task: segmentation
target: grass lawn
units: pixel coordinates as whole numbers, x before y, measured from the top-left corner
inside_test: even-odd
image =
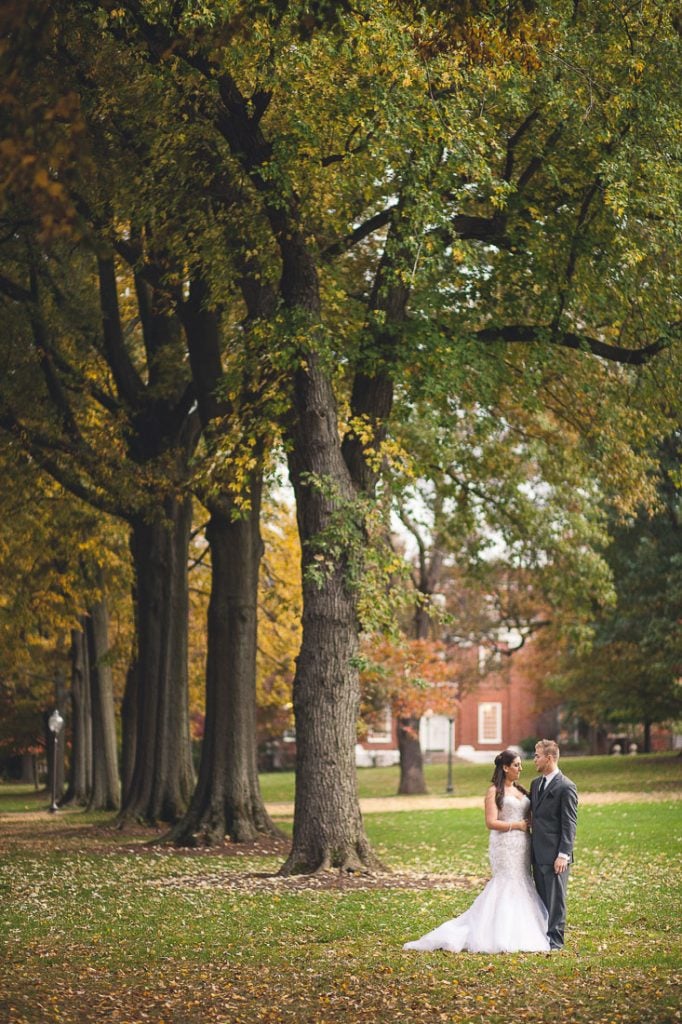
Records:
[[[668,799],[581,807],[575,864],[569,889],[569,926],[566,952],[551,957],[527,954],[500,956],[402,953],[401,945],[467,908],[488,877],[487,838],[479,810],[455,809],[366,815],[371,841],[394,873],[373,879],[339,878],[280,880],[272,876],[283,859],[285,846],[224,847],[218,852],[165,852],[142,845],[152,834],[138,830],[123,834],[108,827],[112,816],[75,813],[28,815],[15,807],[25,795],[0,786],[0,813],[15,809],[0,822],[0,933],[5,947],[0,958],[0,1021],[9,1024],[142,1024],[229,1024],[299,1022],[303,1024],[439,1024],[508,1024],[519,1021],[586,1024],[667,1024],[681,1019],[679,922],[682,803],[674,798],[672,765],[660,758],[654,770],[640,757],[641,777],[610,774],[615,760],[627,774],[629,759],[591,759],[591,777],[604,789],[672,789]],[[564,765],[567,773],[585,785],[572,763]]]
[[[652,755],[567,758],[561,759],[561,769],[574,781],[581,792],[640,791],[675,789],[682,784],[682,759],[675,754],[656,754]],[[493,768],[492,761],[495,751],[491,756],[491,765],[456,763],[453,768],[454,796],[482,796],[490,780]],[[396,797],[399,780],[399,767],[394,767],[358,769],[358,784],[361,797]],[[261,788],[266,802],[292,801],[294,797],[294,772],[265,773],[261,778]],[[447,782],[447,764],[425,765],[425,774],[429,791],[434,795],[444,796]],[[524,762],[521,782],[528,788],[535,774],[532,759]]]
[[[562,771],[574,780],[580,792],[642,792],[674,790],[682,786],[682,758],[672,753],[653,755],[565,758],[561,762]],[[377,797],[401,799],[397,794],[399,775],[399,767],[358,769],[358,785],[361,798]],[[30,784],[0,784],[0,813],[36,810],[45,807],[50,802],[44,790],[37,791]],[[483,796],[492,774],[492,765],[456,763],[453,769],[454,796]],[[266,803],[294,802],[294,772],[274,772],[260,775],[261,790]],[[447,764],[425,765],[425,775],[430,793],[435,796],[446,796]],[[535,774],[532,759],[524,762],[521,782],[528,788]]]

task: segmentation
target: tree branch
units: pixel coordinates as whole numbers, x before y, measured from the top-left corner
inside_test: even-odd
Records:
[[[124,510],[114,502],[108,499],[105,493],[87,486],[79,475],[66,469],[62,464],[48,454],[36,440],[36,435],[22,424],[10,413],[3,413],[0,417],[0,428],[18,440],[23,449],[33,458],[36,464],[70,493],[79,498],[92,507],[111,515],[124,517]]]
[[[323,168],[343,161],[349,157],[353,156],[367,148],[368,144],[374,133],[371,130],[368,135],[359,143],[354,147],[350,144],[354,136],[359,130],[359,126],[356,125],[350,133],[346,142],[343,153],[335,154],[330,155],[321,159],[321,164]]]
[[[395,205],[377,213],[364,222],[343,238],[325,248],[321,254],[322,260],[326,262],[348,251],[371,234],[389,224],[393,212],[396,208],[396,203]]]
[[[501,214],[496,214],[492,217],[482,217],[462,214],[454,215],[451,221],[452,230],[444,226],[440,226],[427,233],[432,237],[438,237],[448,245],[457,238],[467,241],[479,241],[495,246],[500,249],[507,249],[511,248],[511,241],[505,236],[506,218]]]
[[[569,332],[553,335],[550,328],[530,325],[511,325],[502,327],[490,327],[475,332],[475,338],[481,342],[530,343],[543,342],[557,346],[577,350],[588,351],[601,358],[618,363],[630,365],[642,365],[648,362],[670,344],[669,337],[662,337],[640,349],[631,349],[603,342],[588,335]],[[679,328],[681,323],[671,324],[671,332]]]
[[[559,289],[557,310],[553,322],[553,332],[559,330],[560,323],[567,303],[569,289],[574,276],[578,260],[581,236],[588,217],[589,210],[592,202],[599,189],[599,182],[595,181],[586,191],[579,211],[575,228],[571,240],[566,265],[564,280],[561,284]]]
[[[426,576],[426,565],[427,553],[426,544],[417,526],[407,513],[405,509],[401,507],[398,513],[401,520],[406,528],[412,535],[417,543],[419,563],[419,576],[414,580],[416,588],[420,590],[420,583]]]
[[[98,263],[100,298],[104,344],[108,362],[111,368],[119,395],[133,408],[138,408],[143,386],[125,347],[120,318],[114,260],[109,258],[99,258]]]
[[[70,403],[56,369],[40,308],[40,300],[38,286],[38,278],[35,266],[31,264],[30,273],[30,303],[28,311],[35,349],[39,357],[40,366],[50,400],[68,436],[79,445],[84,443]]]
[[[535,156],[531,159],[519,177],[516,186],[516,193],[522,193],[530,181],[534,176],[543,166],[546,158],[552,150],[562,134],[564,128],[563,124],[559,124],[546,140],[542,153]]]
[[[16,283],[4,275],[0,274],[0,292],[6,295],[15,302],[22,303],[33,302],[31,292]]]
[[[46,380],[50,393],[62,411],[69,405],[61,387],[57,387],[57,378],[53,371],[57,370],[65,376],[65,389],[70,390],[73,386],[78,391],[86,390],[102,407],[113,413],[118,413],[120,409],[119,403],[94,383],[85,379],[62,355],[54,346],[48,343],[37,309],[37,295],[17,284],[3,275],[0,275],[0,292],[6,295],[14,301],[29,306],[29,317],[34,335],[36,346],[43,354],[43,360],[49,360],[50,368],[43,361],[43,371],[50,374],[50,380]],[[59,303],[63,305],[63,297],[51,277],[49,282]]]
[[[515,151],[519,143],[539,117],[540,111],[536,108],[527,117],[513,134],[509,138],[507,144],[507,150],[503,180],[510,182],[513,174],[515,161]]]
[[[487,635],[487,638],[491,644],[493,652],[502,656],[511,658],[513,654],[517,652],[523,648],[528,640],[540,629],[548,627],[552,625],[552,619],[540,620],[533,620],[522,624],[516,616],[508,617],[500,607],[500,612],[501,622],[509,628],[510,623],[518,632],[520,639],[517,645],[502,647],[494,636]]]
[[[115,398],[92,381],[85,378],[82,373],[78,370],[52,345],[46,344],[45,348],[54,366],[64,377],[64,388],[68,391],[78,394],[87,393],[106,410],[117,416],[121,410],[120,404]]]

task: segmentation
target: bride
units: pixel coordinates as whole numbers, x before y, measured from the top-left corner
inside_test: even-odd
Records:
[[[417,940],[406,943],[403,948],[427,951],[441,949],[453,952],[467,951],[488,953],[507,952],[544,952],[550,950],[547,934],[547,912],[535,889],[530,872],[529,795],[518,783],[522,767],[520,758],[512,750],[505,750],[495,758],[495,770],[485,798],[485,822],[490,831],[489,850],[492,878],[468,910],[460,916],[446,922]]]

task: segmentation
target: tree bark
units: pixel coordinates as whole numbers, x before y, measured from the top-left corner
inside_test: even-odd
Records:
[[[359,704],[359,688],[356,664],[358,649],[357,599],[349,579],[349,551],[325,559],[321,538],[333,527],[334,515],[352,516],[353,487],[339,444],[335,403],[330,382],[314,355],[308,354],[306,367],[296,374],[293,446],[289,461],[297,505],[297,516],[303,556],[303,635],[294,684],[294,707],[297,741],[296,792],[292,852],[279,873],[286,875],[335,868],[354,870],[380,867],[365,835],[359,803],[354,755]]]
[[[72,744],[68,790],[64,798],[64,803],[74,803],[81,806],[87,806],[92,786],[92,726],[90,699],[88,649],[85,633],[85,620],[83,620],[83,628],[71,630],[71,695],[72,717]]]
[[[248,513],[242,515],[235,509],[233,497],[227,492],[206,498],[210,519],[206,534],[211,550],[212,575],[207,627],[206,712],[198,782],[187,812],[164,839],[181,845],[222,843],[227,835],[235,842],[249,841],[260,834],[280,834],[268,816],[260,791],[257,767],[256,704],[256,661],[258,576],[263,547],[259,527],[262,485],[262,470],[252,472],[245,497],[249,499]],[[222,394],[220,386],[223,378],[219,315],[208,304],[209,292],[204,281],[194,280],[181,313],[186,332],[199,413],[209,449],[221,442],[225,421],[233,425],[236,411]],[[274,309],[271,289],[255,281],[246,303],[250,318],[255,321]],[[247,407],[253,382],[247,377],[243,383]],[[262,459],[262,444],[256,443],[254,453],[260,468]]]
[[[261,481],[259,476],[250,486],[251,506],[248,514],[237,520],[214,509],[207,529],[212,561],[212,579],[208,618],[208,641],[206,675],[206,715],[198,782],[188,811],[165,838],[178,845],[221,844],[227,835],[236,843],[252,840],[260,834],[280,835],[266,811],[259,788],[256,749],[256,702],[255,695],[258,574],[262,548],[259,526]]]
[[[400,760],[400,774],[398,795],[416,795],[428,793],[424,771],[424,760],[420,742],[420,718],[416,716],[398,719],[398,744]],[[419,593],[430,598],[435,588],[441,561],[439,551],[433,551],[429,564],[424,557],[420,558],[420,567],[418,589]],[[422,604],[418,603],[414,612],[413,626],[416,639],[429,639],[432,629],[432,622],[427,610]]]
[[[607,732],[604,727],[597,725],[590,725],[588,735],[591,755],[602,755],[607,753]]]
[[[115,810],[121,806],[121,789],[118,771],[118,765],[112,670],[106,659],[109,651],[109,620],[107,602],[103,598],[91,605],[86,623],[92,718],[92,783],[88,801],[88,810]]]
[[[423,771],[423,757],[419,737],[420,717],[398,718],[398,744],[400,756],[400,779],[398,793],[402,795],[413,795],[424,794],[428,792]]]
[[[402,197],[391,218],[387,243],[376,273],[370,303],[371,310],[382,310],[386,315],[383,329],[367,328],[373,352],[381,351],[383,366],[369,375],[358,368],[354,376],[351,404],[353,415],[371,424],[374,445],[380,444],[385,438],[394,400],[393,365],[396,350],[406,318],[410,289],[394,272],[397,264],[409,265],[411,248],[413,244],[412,225],[404,216],[404,203]],[[423,772],[423,759],[419,741],[419,719],[398,719],[398,742],[400,757],[400,772],[399,793],[427,793]],[[342,450],[356,489],[367,495],[374,495],[379,472],[366,459],[365,447],[358,437],[352,435],[345,437]],[[415,614],[415,634],[419,639],[430,635],[430,621],[424,609],[418,604]]]
[[[127,673],[121,709],[121,770],[122,804],[126,804],[131,787],[134,772],[136,751],[136,741],[138,726],[138,688],[137,684],[138,672],[137,637],[133,642],[134,646],[131,654],[131,658]],[[136,607],[135,588],[133,584],[133,607]]]
[[[36,774],[35,754],[21,754],[21,768],[19,782],[26,784],[33,784],[35,789],[38,789]]]
[[[288,462],[297,499],[297,515],[303,551],[303,636],[294,685],[294,709],[297,726],[297,782],[292,853],[281,870],[285,873],[312,871],[328,865],[351,866],[376,864],[364,832],[359,805],[354,757],[359,689],[355,659],[358,642],[356,599],[349,584],[347,550],[333,556],[317,581],[304,574],[312,559],[312,545],[332,524],[336,506],[313,481],[338,492],[338,499],[347,500],[353,492],[349,473],[342,457],[330,369],[323,371],[313,345],[297,346],[295,368],[292,372],[293,406],[285,428],[292,448]],[[248,106],[232,78],[227,73],[219,79],[219,130],[264,201],[263,208],[281,255],[279,295],[286,310],[294,317],[296,336],[303,320],[313,331],[320,318],[318,273],[301,222],[298,196],[293,191],[283,194],[261,171],[272,150],[257,120],[247,115]]]
[[[651,731],[652,723],[646,720],[643,724],[643,753],[651,753]]]
[[[150,520],[133,518],[130,541],[135,581],[135,621],[138,648],[134,676],[136,683],[136,723],[134,768],[119,816],[120,825],[131,818],[150,824],[177,821],[186,810],[192,793],[193,781],[187,701],[187,632],[188,610],[187,566],[192,507],[190,498],[169,497],[162,502],[163,515]]]
[[[72,740],[69,787],[63,802],[79,804],[89,809],[114,810],[120,807],[120,785],[118,768],[112,672],[106,661],[108,650],[108,613],[106,599],[92,604],[87,615],[83,617],[83,630],[72,630],[71,641],[72,681]]]

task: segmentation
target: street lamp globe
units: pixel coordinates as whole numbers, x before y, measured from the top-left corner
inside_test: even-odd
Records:
[[[48,722],[48,727],[53,734],[58,737],[64,725],[64,720],[56,708],[49,717]]]

